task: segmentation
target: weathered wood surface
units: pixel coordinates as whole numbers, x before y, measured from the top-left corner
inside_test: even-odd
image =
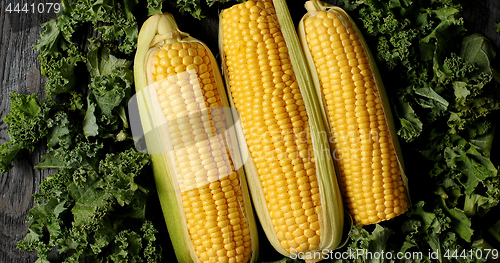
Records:
[[[37,52],[30,47],[37,41],[40,30],[39,24],[49,20],[55,14],[9,14],[5,12],[6,5],[15,1],[2,1],[0,8],[0,112],[1,119],[7,114],[10,108],[9,93],[13,91],[28,94],[36,93],[41,99],[45,96],[43,90],[44,80],[40,73],[37,59]],[[33,170],[33,165],[40,160],[43,148],[17,163],[9,173],[0,175],[0,262],[6,263],[17,262],[36,262],[36,253],[28,253],[19,251],[16,247],[17,242],[26,234],[28,227],[26,223],[28,211],[34,206],[32,195],[37,189],[42,179],[48,175],[47,171]],[[0,143],[5,142],[8,137],[6,133],[6,125],[0,120]],[[39,2],[30,1],[30,4]]]
[[[6,5],[15,1],[7,0],[0,3],[0,118],[4,117],[10,109],[8,94],[12,91],[27,94],[34,93],[43,98],[44,79],[39,70],[39,63],[36,58],[38,54],[31,47],[37,40],[40,30],[39,24],[46,21],[54,16],[54,14],[9,14],[5,12]],[[43,170],[34,170],[32,166],[39,161],[44,149],[42,147],[16,164],[12,170],[5,174],[0,174],[0,263],[26,263],[36,261],[36,252],[28,253],[19,251],[16,247],[17,242],[23,238],[28,228],[26,221],[28,212],[34,204],[32,194],[36,192],[41,180],[47,176],[50,172]],[[483,0],[481,1],[468,1],[464,8],[465,24],[470,33],[479,32],[490,38],[496,48],[500,49],[500,34],[495,31],[495,23],[500,22],[500,0]],[[180,28],[186,31],[190,28],[195,28],[190,33],[195,37],[205,42],[213,50],[217,50],[217,7],[213,7],[209,17],[200,22],[188,17],[177,17]],[[290,1],[291,12],[296,20],[303,12],[301,3]],[[0,144],[9,139],[6,132],[6,125],[0,120]],[[42,1],[36,0],[27,3],[38,3]]]

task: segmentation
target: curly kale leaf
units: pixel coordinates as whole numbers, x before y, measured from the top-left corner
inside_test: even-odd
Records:
[[[461,5],[452,0],[420,1],[393,0],[389,1],[371,0],[341,1],[362,31],[375,58],[384,81],[384,86],[395,105],[395,114],[399,137],[403,139],[402,147],[410,189],[431,189],[427,191],[414,191],[411,198],[417,201],[410,209],[403,221],[394,220],[380,223],[381,227],[395,232],[386,242],[387,248],[393,251],[433,253],[437,258],[422,258],[419,262],[451,262],[441,254],[447,249],[453,250],[476,249],[472,244],[483,236],[485,232],[480,222],[486,220],[477,216],[491,218],[500,196],[498,164],[493,160],[492,141],[500,99],[498,84],[498,74],[494,69],[495,51],[488,40],[476,33],[466,37]],[[361,238],[367,243],[374,237],[367,230]],[[364,247],[365,243],[353,240],[353,248]],[[479,263],[485,259],[468,260]]]
[[[75,139],[79,139],[82,141],[73,144],[69,147],[62,147],[50,149],[42,156],[42,161],[35,165],[35,169],[45,169],[49,168],[66,169],[75,169],[80,166],[94,168],[96,164],[96,160],[95,157],[101,152],[103,147],[104,147],[102,142],[93,142],[85,140],[82,136],[75,136]]]
[[[135,175],[139,173],[143,167],[149,163],[149,159],[142,153],[130,150],[118,155],[108,155],[104,161],[100,163],[99,172],[104,175],[103,182],[106,186],[100,186],[109,190],[109,191],[115,198],[118,203],[123,206],[125,204],[129,205],[133,200],[132,198],[135,191],[141,187],[133,181]]]
[[[95,114],[96,107],[94,103],[90,100],[87,100],[87,109],[85,117],[83,123],[83,131],[86,137],[98,136],[99,132],[99,126],[98,126]]]
[[[32,47],[40,52],[41,72],[47,78],[45,89],[48,99],[39,103],[35,95],[11,95],[12,109],[4,120],[8,127],[10,141],[0,146],[0,171],[7,171],[23,149],[34,150],[35,144],[41,141],[46,142],[47,150],[34,168],[39,169],[55,168],[59,170],[42,181],[38,193],[34,194],[36,204],[29,212],[30,224],[28,234],[17,245],[22,250],[28,251],[37,250],[38,262],[48,262],[54,260],[66,262],[158,262],[161,258],[161,249],[156,240],[157,232],[151,222],[146,220],[146,207],[151,183],[139,177],[149,165],[149,157],[136,151],[130,139],[126,105],[133,91],[133,77],[131,56],[135,50],[138,33],[138,20],[132,12],[138,0],[76,1],[63,0],[61,11],[56,18],[44,24],[38,43]],[[92,32],[95,38],[84,39],[77,32]]]
[[[109,262],[160,262],[161,256],[161,250],[157,250],[155,245],[156,239],[155,234],[157,233],[150,221],[145,221],[139,232],[126,231],[121,231],[116,237],[113,242],[112,249],[111,247],[112,253],[108,258]]]
[[[67,18],[66,26],[73,24],[83,25],[86,22],[91,22],[96,31],[101,34],[100,38],[105,41],[112,41],[121,42],[117,49],[126,54],[132,54],[135,50],[138,34],[138,25],[132,12],[135,6],[139,2],[136,0],[112,0],[108,1],[63,1],[64,7],[62,16]]]
[[[74,29],[69,30],[66,24],[74,24],[70,21],[67,21],[63,15],[58,20],[52,19],[41,26],[46,29],[40,33],[40,37],[37,44],[32,47],[40,52],[38,58],[41,62],[41,74],[47,77],[47,81],[45,86],[45,90],[49,98],[55,95],[69,92],[74,89],[76,82],[76,74],[75,69],[78,63],[85,61],[82,53],[73,42],[70,41],[71,33]]]
[[[423,128],[423,124],[417,115],[409,102],[404,100],[404,96],[398,96],[398,102],[396,105],[400,108],[396,112],[398,118],[401,126],[397,133],[401,137],[407,141],[410,142],[419,136]]]
[[[161,247],[156,245],[157,241],[156,234],[159,232],[155,228],[151,221],[145,221],[141,229],[141,235],[146,244],[142,246],[145,248],[142,251],[143,258],[145,258],[145,262],[161,262],[162,256],[161,258],[162,252]]]
[[[31,209],[28,216],[33,223],[29,226],[29,230],[23,240],[18,243],[18,248],[25,251],[37,250],[39,256],[41,260],[45,259],[46,260],[53,247],[57,245],[59,239],[63,238],[68,233],[64,223],[68,207],[65,200],[59,200],[55,198],[52,198],[44,203],[36,206]]]
[[[432,67],[435,76],[439,76],[439,82],[431,79],[415,81],[411,78],[407,79],[408,86],[403,90],[399,91],[401,99],[397,108],[397,114],[402,124],[399,134],[406,134],[404,138],[411,141],[421,133],[414,132],[408,124],[414,123],[416,119],[425,119],[427,127],[423,126],[423,130],[434,130],[439,126],[435,123],[447,124],[452,134],[464,130],[470,124],[487,116],[492,112],[500,108],[500,94],[495,83],[493,83],[493,76],[490,64],[494,54],[486,44],[484,38],[475,36],[463,38],[461,55],[451,51],[448,56],[440,56],[442,61],[439,67]]]
[[[448,167],[452,169],[459,170],[464,176],[464,178],[457,178],[464,187],[464,193],[467,195],[471,194],[477,188],[478,184],[484,182],[488,178],[497,176],[498,171],[489,158],[484,156],[474,147],[462,138],[454,140],[452,144],[444,149],[444,157]]]
[[[112,54],[112,50],[108,46],[103,46],[97,42],[92,42],[87,55],[87,68],[91,77],[91,83],[89,84],[88,107],[85,118],[84,129],[86,136],[95,136],[100,133],[100,137],[107,138],[112,137],[119,141],[118,135],[128,128],[128,122],[125,110],[133,90],[133,78],[132,65],[131,61],[118,58]]]
[[[483,36],[479,34],[473,34],[464,38],[462,44],[460,55],[462,57],[469,63],[473,64],[478,67],[476,74],[487,73],[492,74],[492,62],[496,56],[496,53],[491,43],[488,39]]]
[[[380,37],[377,49],[379,59],[387,61],[387,67],[390,69],[394,68],[397,64],[401,62],[405,65],[409,63],[405,61],[409,60],[411,53],[411,49],[409,48],[412,44],[411,41],[413,41],[417,36],[414,30],[409,30],[405,31],[402,31],[395,34],[388,39],[385,37]]]
[[[390,252],[392,250],[388,246],[388,239],[395,233],[391,229],[385,228],[378,224],[376,224],[375,227],[371,233],[364,229],[360,226],[356,226],[349,231],[349,235],[352,240],[353,241],[349,244],[349,248],[354,251],[357,251],[358,255],[365,255],[356,258],[353,262],[370,262],[366,254],[371,253],[378,253],[382,251],[386,252]]]
[[[447,124],[454,130],[463,130],[468,123],[472,123],[486,116],[490,113],[500,108],[500,93],[496,85],[492,83],[493,77],[493,72],[491,66],[491,62],[495,57],[495,53],[490,43],[484,37],[474,34],[463,39],[460,57],[454,54],[445,60],[444,67],[447,71],[449,76],[447,83],[451,83],[454,93],[454,104],[450,111],[450,116]]]
[[[103,254],[110,259],[131,260],[138,262],[156,262],[160,256],[156,243],[156,231],[145,218],[145,209],[148,190],[139,186],[135,181],[145,166],[149,164],[149,157],[132,149],[114,154],[108,154],[103,160],[99,162],[97,170],[81,167],[74,170],[65,170],[50,176],[46,180],[42,181],[40,193],[36,195],[36,201],[44,201],[31,209],[29,215],[31,223],[28,234],[18,245],[21,250],[37,250],[40,260],[47,260],[49,254],[55,247],[60,255],[66,255],[66,262],[77,262],[87,259],[98,260]]]
[[[12,162],[15,161],[18,156],[19,153],[23,148],[21,144],[15,144],[11,142],[6,142],[1,145],[0,146],[0,173],[6,173],[13,167]]]
[[[404,253],[409,253],[413,256],[411,260],[413,262],[472,262],[465,258],[453,257],[444,255],[446,251],[461,251],[464,249],[456,233],[462,233],[460,237],[468,239],[471,233],[471,222],[462,211],[448,208],[438,201],[434,203],[426,203],[423,201],[419,201],[411,207],[411,208],[405,215],[405,221],[403,222],[401,230],[406,236],[405,240],[403,241],[399,252]],[[474,262],[483,262],[486,260],[477,258]],[[472,252],[478,248],[470,248]]]
[[[42,161],[36,164],[35,168],[41,169],[50,168],[75,168],[82,165],[87,167],[96,161],[90,161],[102,147],[102,143],[86,141],[79,133],[79,116],[82,112],[80,97],[75,95],[68,103],[56,103],[52,100],[48,100],[38,103],[36,100],[36,95],[26,95],[11,93],[11,100],[12,107],[9,113],[4,119],[8,127],[7,134],[11,137],[9,141],[0,146],[0,160],[2,172],[6,172],[12,167],[11,162],[15,160],[19,155],[22,149],[33,151],[36,143],[42,140],[46,140],[48,148],[47,152],[42,156]]]
[[[187,13],[197,19],[201,19],[205,17],[207,10],[207,8],[217,3],[227,3],[232,0],[208,0],[204,1],[198,0],[148,0],[147,3],[148,15],[161,14],[162,12],[164,2],[177,10],[182,14]],[[235,0],[238,2],[243,2],[243,0]]]
[[[53,198],[58,200],[67,198],[67,192],[65,189],[66,185],[68,185],[71,179],[72,174],[68,171],[61,171],[48,176],[41,182],[39,188],[39,192],[34,194],[35,199],[35,203],[46,203]]]
[[[119,51],[130,56],[135,50],[138,34],[138,25],[132,12],[133,8],[137,4],[137,0],[124,0],[122,1],[91,2],[79,1],[62,1],[62,12],[58,14],[57,19],[52,19],[41,26],[46,29],[41,32],[38,43],[32,47],[41,52],[38,58],[41,62],[41,74],[47,77],[46,92],[49,97],[59,94],[67,93],[73,90],[81,78],[87,78],[85,76],[77,74],[78,64],[86,60],[82,50],[75,43],[74,33],[80,30],[88,30],[84,27],[88,22],[92,23],[93,29],[101,34],[100,39],[103,41],[115,41],[120,43],[117,47]]]
[[[53,19],[41,25],[41,28],[46,30],[41,31],[37,44],[32,46],[32,48],[40,52],[39,58],[43,57],[48,58],[60,58],[69,55],[74,55],[73,53],[77,47],[71,40],[72,34],[78,29],[76,21],[71,20],[67,15],[67,7],[59,15],[57,19]],[[42,74],[44,70],[42,66]]]
[[[441,187],[446,191],[448,197],[446,201],[450,207],[458,207],[467,212],[468,215],[472,215],[479,211],[483,214],[488,211],[498,203],[499,191],[494,189],[499,186],[499,175],[497,167],[494,165],[488,154],[491,146],[491,138],[493,134],[490,124],[484,120],[467,126],[468,133],[459,134],[442,132],[441,134],[434,133],[428,144],[433,146],[421,151],[424,157],[429,160],[432,160],[433,164],[430,174],[436,184]]]
[[[26,148],[33,150],[33,144],[46,134],[45,123],[47,117],[45,115],[47,108],[40,104],[35,100],[39,97],[35,95],[29,95],[17,94],[11,91],[9,98],[11,101],[11,109],[8,115],[5,116],[3,120],[9,128],[7,132],[12,142],[26,145]]]
[[[9,96],[11,103],[11,108],[8,114],[3,119],[8,128],[7,131],[10,141],[3,143],[0,147],[0,172],[5,173],[12,167],[12,161],[15,161],[22,149],[26,149],[30,151],[34,150],[35,144],[48,134],[47,123],[52,102],[37,102],[37,95],[25,95],[12,92]]]
[[[163,2],[165,2],[165,0],[148,0],[147,2],[148,16],[151,16],[157,14],[162,14],[163,12],[162,10],[163,6]]]

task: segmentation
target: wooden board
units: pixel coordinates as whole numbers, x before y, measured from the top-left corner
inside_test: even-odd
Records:
[[[47,21],[56,15],[54,13],[44,14],[35,13],[21,14],[12,13],[8,14],[5,10],[8,3],[14,3],[13,0],[1,1],[0,8],[0,117],[3,118],[8,112],[10,108],[8,94],[13,91],[26,94],[37,94],[40,98],[44,98],[44,78],[40,73],[37,58],[38,53],[31,48],[37,41],[40,30],[39,24]],[[0,263],[27,263],[36,261],[36,254],[19,251],[16,247],[17,242],[23,238],[29,228],[26,222],[28,211],[34,206],[32,194],[36,192],[41,180],[47,176],[51,171],[33,169],[33,165],[39,161],[41,154],[45,151],[41,143],[39,149],[25,159],[16,164],[12,170],[5,174],[0,174]],[[484,0],[482,1],[468,1],[464,9],[465,25],[469,32],[479,32],[491,39],[498,51],[500,47],[500,34],[495,31],[495,23],[500,22],[500,2],[496,0]],[[191,35],[203,41],[217,54],[217,36],[218,14],[220,6],[215,5],[211,10],[207,18],[202,21],[195,20],[187,15],[183,17],[176,15],[181,30],[190,31]],[[298,21],[304,11],[302,1],[288,1],[294,19]],[[0,144],[8,140],[5,123],[0,120]],[[40,0],[27,2],[38,4]],[[189,30],[193,28],[201,30]],[[335,1],[326,1],[332,3]]]
[[[40,73],[39,62],[37,58],[38,53],[30,47],[37,42],[40,30],[39,24],[47,21],[56,14],[10,14],[5,11],[8,4],[15,1],[2,1],[0,8],[0,115],[2,119],[8,112],[10,108],[9,94],[13,91],[26,94],[37,94],[40,98],[44,98],[44,79]],[[34,170],[33,165],[38,162],[43,151],[43,147],[25,159],[16,164],[12,170],[5,174],[0,174],[0,262],[7,263],[16,262],[36,262],[36,253],[28,253],[19,251],[16,247],[17,242],[22,239],[28,230],[27,217],[28,211],[34,206],[32,196],[36,191],[42,179],[46,177],[49,172],[45,170]],[[0,144],[8,139],[5,122],[0,121]],[[31,1],[30,3],[39,3]]]

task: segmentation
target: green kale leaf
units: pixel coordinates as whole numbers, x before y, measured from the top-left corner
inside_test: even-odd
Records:
[[[155,262],[160,259],[155,236],[156,231],[145,217],[147,189],[138,185],[135,180],[141,173],[144,167],[149,164],[149,157],[145,154],[130,149],[116,154],[108,154],[103,160],[99,162],[97,170],[81,167],[73,170],[65,169],[45,179],[40,186],[40,193],[36,195],[37,201],[44,201],[32,209],[29,214],[31,223],[28,234],[18,245],[21,250],[37,250],[39,258],[47,260],[53,247],[57,247],[60,255],[68,255],[66,262],[77,261],[88,259],[98,260],[102,254],[111,259],[130,260],[137,262]],[[147,259],[153,261],[144,261],[143,252],[148,255]]]
[[[7,172],[24,151],[34,151],[38,145],[45,143],[46,147],[40,161],[34,165],[34,169],[57,169],[41,182],[38,193],[34,194],[35,205],[29,212],[29,229],[24,239],[17,244],[22,251],[37,251],[38,262],[110,262],[114,261],[135,262],[159,262],[161,258],[161,247],[157,240],[158,231],[148,216],[147,204],[154,187],[146,171],[150,168],[149,156],[136,151],[130,135],[126,106],[133,92],[132,56],[137,42],[139,18],[134,15],[139,2],[135,0],[101,1],[61,1],[61,11],[56,18],[44,24],[37,44],[32,47],[40,52],[39,56],[41,73],[48,79],[45,84],[46,100],[40,100],[34,95],[10,94],[11,109],[4,119],[10,140],[0,146],[0,172]],[[96,37],[82,38],[81,32],[91,32]]]
[[[8,127],[7,131],[10,141],[3,143],[0,147],[0,172],[5,173],[12,167],[12,162],[19,157],[21,150],[25,149],[29,151],[33,151],[37,142],[38,142],[48,134],[47,125],[51,108],[52,102],[37,102],[37,95],[28,95],[18,94],[11,92],[9,96],[11,103],[11,108],[9,113],[2,119]]]
[[[484,258],[469,259],[446,257],[443,251],[475,251],[481,247],[474,245],[480,242],[490,226],[480,223],[497,218],[493,215],[498,207],[500,181],[498,160],[494,160],[494,137],[500,100],[498,85],[498,73],[494,70],[495,52],[490,42],[479,34],[466,34],[461,4],[452,0],[414,1],[393,0],[389,1],[369,0],[354,1],[340,1],[357,23],[365,37],[380,70],[386,91],[394,105],[395,119],[404,157],[411,198],[414,203],[403,217],[380,223],[375,228],[368,226],[360,230],[352,228],[350,250],[367,249],[370,242],[377,242],[380,250],[405,252],[422,252],[422,257],[418,259],[413,258],[411,262],[485,262]],[[381,233],[392,233],[387,239],[379,238]]]

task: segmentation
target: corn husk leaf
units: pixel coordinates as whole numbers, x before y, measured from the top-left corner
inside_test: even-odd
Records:
[[[279,23],[285,39],[292,63],[308,115],[312,141],[316,162],[316,167],[323,211],[321,239],[318,251],[330,251],[336,249],[341,242],[344,222],[344,211],[339,187],[329,146],[324,117],[319,109],[320,105],[311,82],[310,77],[296,33],[285,1],[273,1],[278,17]],[[274,231],[256,166],[253,160],[250,156],[244,165],[248,180],[253,203],[261,224],[271,245],[280,253],[288,258],[294,256],[282,247]],[[219,40],[223,71],[226,80],[226,84],[229,88],[229,75],[225,60],[225,54],[223,44],[223,34],[222,23],[219,23]],[[242,152],[249,152],[243,132],[238,136]],[[232,108],[234,106],[232,96],[228,96]],[[224,18],[221,12],[220,21]],[[310,261],[317,261],[317,258]]]
[[[211,60],[212,70],[218,83],[217,88],[219,92],[226,117],[227,127],[238,127],[233,122],[232,112],[228,107],[227,97],[216,61],[213,55],[205,44],[179,30],[172,15],[166,13],[152,16],[144,23],[139,34],[138,46],[134,63],[134,73],[138,108],[147,146],[148,152],[151,156],[155,181],[159,198],[172,244],[179,262],[200,262],[196,254],[188,232],[186,218],[182,206],[179,185],[172,158],[169,153],[170,143],[164,114],[160,107],[156,87],[159,83],[154,83],[150,67],[150,58],[158,49],[161,45],[179,42],[196,42],[201,44],[206,48]],[[258,240],[257,231],[246,180],[242,167],[236,170],[239,177],[243,195],[243,201],[252,241],[253,253],[250,262],[255,262],[258,256]],[[230,149],[235,168],[241,167],[242,161],[233,157],[239,157],[236,141],[236,132],[232,130],[227,130],[227,145]]]
[[[350,24],[356,32],[365,51],[378,88],[383,109],[386,115],[385,120],[389,128],[389,135],[393,143],[397,157],[398,163],[401,169],[402,173],[401,177],[404,185],[409,206],[411,205],[410,201],[408,185],[408,180],[405,173],[402,151],[396,135],[397,134],[393,116],[392,115],[390,103],[387,95],[374,58],[361,32],[350,16],[340,7],[331,5],[317,0],[311,0],[306,2],[305,6],[308,11],[299,22],[298,29],[299,36],[304,54],[309,68],[312,75],[312,79],[316,93],[320,102],[322,110],[326,113],[326,101],[322,95],[322,91],[313,58],[308,46],[305,33],[304,22],[308,17],[313,16],[320,11],[326,11],[335,13],[344,24]],[[326,122],[330,131],[332,129],[330,122],[326,121]],[[330,146],[334,148],[332,141]]]

